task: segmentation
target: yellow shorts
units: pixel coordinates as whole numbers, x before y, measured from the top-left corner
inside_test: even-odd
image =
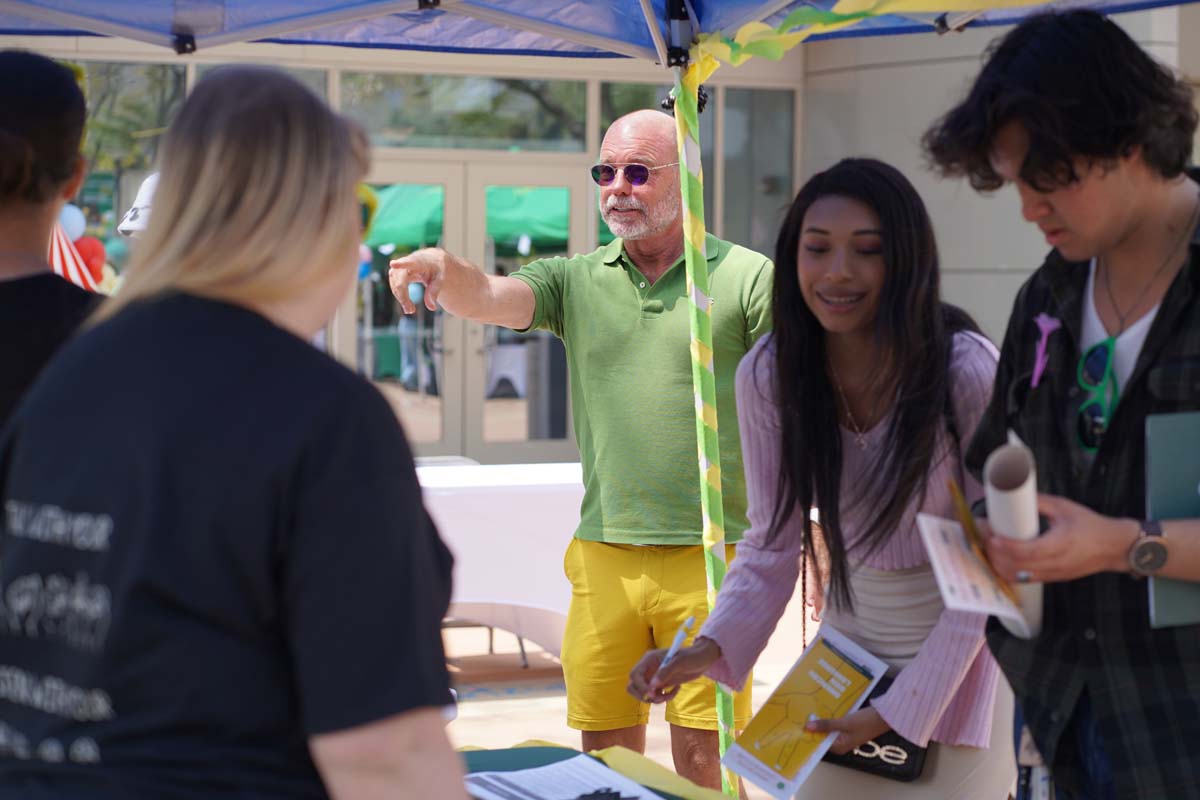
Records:
[[[579,730],[602,731],[647,724],[650,708],[626,692],[630,670],[649,649],[669,647],[677,631],[689,615],[696,618],[688,644],[707,616],[706,579],[701,546],[623,545],[573,539],[564,558],[564,571],[574,588],[561,653],[568,700],[568,726]],[[717,729],[714,682],[703,678],[685,685],[667,705],[665,718],[672,724],[695,729]],[[735,724],[740,730],[751,717],[750,678],[744,688],[734,696]],[[728,545],[727,559],[733,559],[734,545]]]

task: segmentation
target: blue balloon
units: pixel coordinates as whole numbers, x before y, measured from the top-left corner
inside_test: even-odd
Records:
[[[421,304],[424,298],[425,288],[423,284],[417,283],[410,283],[408,287],[408,294],[412,302],[416,304]]]
[[[370,276],[372,269],[372,265],[369,261],[359,263],[358,280],[365,280]]]
[[[73,204],[65,204],[60,214],[60,222],[69,240],[75,242],[84,235],[86,228],[86,219],[81,209]]]

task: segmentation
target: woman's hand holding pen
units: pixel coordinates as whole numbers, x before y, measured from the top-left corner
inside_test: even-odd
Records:
[[[680,648],[670,660],[663,664],[668,649],[658,649],[647,652],[632,670],[627,690],[634,697],[644,702],[663,703],[674,697],[681,685],[701,677],[721,656],[721,650],[716,642],[706,637],[698,637],[692,646]]]

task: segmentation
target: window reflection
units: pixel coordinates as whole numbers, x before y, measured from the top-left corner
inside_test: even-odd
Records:
[[[327,74],[326,70],[288,67],[276,67],[299,81],[323,99],[327,100],[328,85],[327,80]],[[201,79],[222,65],[205,64],[197,66],[197,80]]]
[[[390,261],[420,248],[439,245],[442,235],[445,195],[443,185],[397,184],[374,186],[378,199],[377,213],[361,249],[357,307],[359,330],[357,360],[360,372],[375,381],[403,423],[410,441],[421,443],[439,442],[443,439],[444,413],[443,402],[442,311],[429,311],[424,304],[424,287],[417,283],[410,287],[409,296],[416,308],[415,314],[405,315],[392,295],[387,278]]]
[[[723,230],[726,238],[766,254],[773,254],[776,235],[792,197],[794,130],[794,92],[787,90],[731,89],[726,89],[724,116],[725,197]]]
[[[488,442],[510,442],[568,438],[566,353],[562,342],[549,331],[534,331],[524,334],[491,325],[484,327],[485,370],[483,414],[483,439]],[[487,241],[484,269],[491,274],[509,275],[533,260],[568,254],[570,195],[566,187],[508,186],[486,187]]]
[[[581,81],[555,81],[467,76],[395,74],[347,72],[341,78],[341,110],[364,126],[375,145],[404,147],[463,148],[581,152],[585,145],[585,83]]]

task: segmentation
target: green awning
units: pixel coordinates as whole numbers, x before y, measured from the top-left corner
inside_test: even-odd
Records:
[[[533,187],[489,186],[486,191],[487,232],[494,242],[497,255],[503,257],[567,251],[570,205],[569,190],[565,187]],[[403,252],[436,245],[441,241],[443,223],[444,189],[441,185],[396,184],[375,188],[379,203],[375,219],[364,243],[373,248],[391,244]],[[600,244],[612,241],[612,233],[600,221]],[[521,253],[523,237],[528,237],[528,252]]]
[[[401,250],[409,251],[438,244],[441,238],[443,225],[444,187],[440,185],[396,184],[388,186],[375,187],[378,200],[376,215],[364,243],[373,248],[390,244]]]

